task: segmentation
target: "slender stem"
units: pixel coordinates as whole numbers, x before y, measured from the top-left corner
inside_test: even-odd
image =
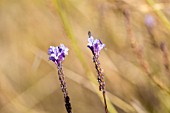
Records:
[[[105,91],[103,91],[103,95],[105,107],[105,112],[108,113],[108,111],[106,99]]]
[[[168,54],[168,50],[166,44],[163,42],[161,42],[160,46],[161,52],[162,50],[163,62],[164,66],[167,72],[168,70],[169,72],[169,63]]]
[[[129,10],[128,9],[124,9],[123,13],[125,18],[126,29],[127,29],[128,38],[130,42],[132,48],[136,48],[137,46],[136,40],[135,39],[134,34],[132,30],[131,20]]]
[[[108,111],[106,99],[106,93],[105,95],[106,91],[105,93],[105,87],[104,76],[102,68],[100,67],[100,63],[98,59],[99,56],[98,55],[94,55],[93,60],[95,64],[96,69],[98,74],[98,80],[99,86],[99,90],[103,92],[103,96],[105,108],[105,113],[108,113]]]
[[[148,32],[150,36],[152,43],[152,44],[154,47],[158,47],[158,45],[154,35],[153,28],[147,27]]]
[[[66,83],[64,79],[64,73],[62,68],[62,64],[60,61],[58,64],[58,73],[60,82],[60,86],[62,91],[64,95],[65,102],[65,106],[68,113],[72,113],[71,109],[72,111],[72,109],[69,96],[68,97],[68,93]]]

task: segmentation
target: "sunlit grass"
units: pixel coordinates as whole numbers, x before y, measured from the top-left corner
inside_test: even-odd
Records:
[[[167,67],[170,58],[169,53],[170,47],[169,31],[170,29],[168,8],[170,0],[163,0],[159,2],[155,0],[141,0],[137,1],[133,0],[128,1],[124,0],[120,1],[116,0],[95,0],[91,1],[87,0],[80,1],[76,0],[50,0],[40,1],[42,0],[31,1],[27,0],[23,1],[10,1],[2,0],[0,3],[0,52],[1,56],[0,73],[0,113],[66,113],[64,106],[63,94],[60,90],[57,72],[57,67],[52,63],[48,61],[47,49],[51,45],[57,45],[62,43],[69,47],[69,53],[64,62],[64,69],[70,97],[74,113],[104,113],[103,99],[100,91],[98,91],[97,74],[92,61],[92,55],[87,46],[88,31],[92,31],[94,37],[99,38],[106,44],[106,49],[102,51],[100,57],[101,65],[105,72],[108,108],[110,113],[170,113],[170,96],[168,92],[170,89],[170,72]],[[128,37],[126,21],[122,12],[125,8],[130,11],[131,25],[131,29],[133,32],[133,37],[137,45],[137,49],[131,48],[131,42]],[[153,15],[155,21],[155,25],[149,34],[147,27],[144,22],[145,15]],[[166,44],[167,50],[163,52],[160,48],[161,41]],[[154,37],[157,46],[153,46],[152,37]],[[161,4],[161,8],[155,7]],[[148,72],[152,76],[148,78]],[[145,65],[147,61],[147,67]]]

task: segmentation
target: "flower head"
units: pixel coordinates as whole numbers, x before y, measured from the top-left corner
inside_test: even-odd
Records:
[[[53,47],[55,46],[50,46],[50,48],[48,50],[49,60],[50,60],[56,63],[57,65],[60,61],[61,63],[65,58],[66,55],[68,55],[68,51],[69,49],[68,48],[63,45],[65,44],[60,44],[59,46]]]
[[[152,28],[155,26],[155,18],[151,15],[147,14],[145,17],[145,18],[144,22],[147,27]]]
[[[105,43],[104,45],[100,40],[96,39],[95,40],[89,31],[88,35],[89,33],[88,43],[87,48],[88,46],[94,55],[99,55],[101,50],[105,47]]]

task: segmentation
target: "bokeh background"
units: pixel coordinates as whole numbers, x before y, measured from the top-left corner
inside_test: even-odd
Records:
[[[63,63],[67,85],[74,113],[104,113],[104,107],[98,87],[96,76],[97,74],[92,59],[92,55],[87,46],[88,31],[91,31],[93,36],[100,39],[106,44],[106,48],[101,51],[100,57],[101,67],[104,69],[109,109],[109,113],[170,113],[170,95],[169,91],[170,87],[169,57],[168,53],[170,49],[170,0],[81,0],[1,0],[0,3],[0,113],[66,113],[63,96],[58,79],[57,68],[53,62],[49,61],[47,53],[49,46],[56,46],[63,42],[69,49],[69,54]]]

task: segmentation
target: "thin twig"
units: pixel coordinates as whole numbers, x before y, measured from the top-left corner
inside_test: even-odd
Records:
[[[163,58],[163,63],[166,70],[167,71],[169,71],[169,63],[168,54],[168,50],[166,45],[163,41],[162,43],[161,41],[160,48],[162,52]]]
[[[105,107],[105,112],[108,113],[107,104],[105,94],[106,96],[105,92],[105,88],[104,75],[103,70],[100,66],[100,63],[98,59],[98,58],[99,57],[94,55],[93,60],[95,64],[96,69],[98,74],[98,80],[99,86],[99,90],[103,92],[103,96]]]
[[[66,83],[64,79],[65,77],[64,78],[64,73],[62,68],[62,64],[60,61],[58,64],[58,73],[60,82],[60,86],[62,91],[64,95],[65,102],[65,106],[68,113],[72,113],[71,109],[72,111],[72,109],[69,96],[68,93]]]
[[[106,100],[105,91],[103,91],[103,95],[105,106],[105,112],[108,113],[107,105]]]

